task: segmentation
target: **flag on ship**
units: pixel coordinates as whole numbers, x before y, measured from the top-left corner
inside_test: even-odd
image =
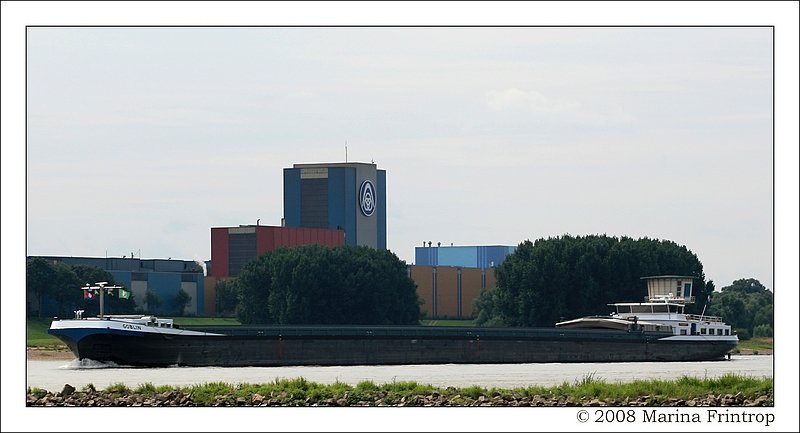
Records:
[[[131,293],[123,289],[119,289],[118,294],[118,298],[121,299],[129,299],[130,294]]]

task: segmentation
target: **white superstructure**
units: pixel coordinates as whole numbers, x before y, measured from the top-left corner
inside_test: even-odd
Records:
[[[606,317],[597,316],[587,317],[557,323],[556,326],[570,328],[601,328],[637,331],[667,332],[673,335],[665,339],[676,340],[693,340],[739,342],[735,331],[719,317],[684,313],[686,305],[696,302],[692,292],[693,277],[677,276],[658,276],[656,277],[644,277],[648,284],[648,295],[643,303],[615,303],[607,305],[615,307],[615,311]]]

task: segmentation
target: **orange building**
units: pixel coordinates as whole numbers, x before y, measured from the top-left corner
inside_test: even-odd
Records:
[[[484,269],[449,266],[439,266],[409,265],[409,276],[417,284],[417,294],[423,302],[420,308],[424,317],[435,319],[467,319],[474,318],[473,309],[473,301],[479,296],[481,289],[494,287],[496,283],[494,268],[488,268]]]

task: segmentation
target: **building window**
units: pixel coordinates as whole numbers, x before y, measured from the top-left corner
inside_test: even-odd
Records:
[[[228,263],[230,276],[238,276],[246,263],[257,256],[256,247],[256,233],[235,233],[229,235],[228,244],[229,252]]]
[[[301,227],[318,228],[328,228],[328,178],[314,178],[312,179],[301,179],[300,213],[301,219]]]

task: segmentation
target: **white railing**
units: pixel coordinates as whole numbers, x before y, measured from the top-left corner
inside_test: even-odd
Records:
[[[644,303],[657,302],[663,302],[686,303],[695,303],[696,299],[695,296],[685,297],[675,297],[667,295],[659,295],[654,297],[644,296]]]
[[[715,316],[696,315],[692,314],[686,314],[687,321],[688,320],[695,320],[703,322],[707,322],[724,323],[724,321],[721,317]]]

